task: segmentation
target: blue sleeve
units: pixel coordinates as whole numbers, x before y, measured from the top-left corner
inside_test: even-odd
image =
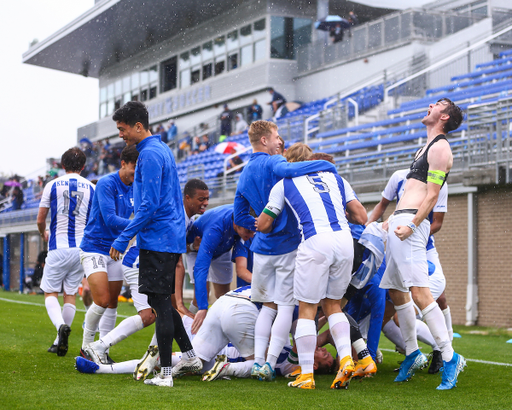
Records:
[[[223,236],[222,232],[217,229],[209,229],[203,233],[203,239],[199,248],[194,268],[195,295],[197,301],[197,305],[200,310],[208,309],[208,302],[207,281],[208,273],[213,257],[215,251],[222,241]]]
[[[248,254],[249,250],[248,249],[242,241],[241,239],[237,238],[236,237],[232,253],[232,262],[235,262],[237,257],[243,257],[248,258]]]
[[[98,184],[95,195],[98,195],[99,210],[107,226],[114,231],[124,230],[129,224],[131,220],[121,217],[116,214],[115,199],[115,193],[116,191],[112,184],[106,182],[102,184]]]
[[[247,199],[242,195],[238,189],[237,190],[234,202],[234,223],[245,228],[250,230],[255,231],[255,218],[250,215],[250,205]]]
[[[367,293],[371,308],[371,315],[368,333],[367,346],[370,353],[373,359],[376,360],[376,353],[378,348],[382,327],[385,305],[385,290],[376,285],[371,284]]]
[[[123,253],[126,249],[130,240],[142,230],[150,220],[152,216],[157,209],[160,201],[161,184],[163,164],[163,159],[160,155],[156,155],[151,151],[142,152],[143,157],[142,161],[139,155],[139,160],[141,165],[142,187],[141,191],[142,193],[141,203],[135,214],[135,217],[114,242],[111,247]]]
[[[193,243],[196,237],[201,235],[197,227],[197,226],[192,225],[192,226],[188,233],[186,237],[186,243],[188,244]]]
[[[274,174],[281,178],[289,178],[301,176],[311,173],[318,172],[330,172],[337,174],[336,168],[332,163],[322,160],[309,161],[290,163],[282,156],[274,155],[272,157]]]

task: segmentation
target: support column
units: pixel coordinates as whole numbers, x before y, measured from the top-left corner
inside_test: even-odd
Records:
[[[476,324],[478,316],[478,279],[477,256],[477,231],[476,227],[477,221],[477,209],[476,196],[472,193],[468,193],[467,201],[468,217],[468,260],[468,269],[467,273],[468,277],[467,286],[466,311],[466,326],[472,326]]]
[[[4,245],[3,250],[4,248],[3,257],[3,281],[4,289],[7,291],[11,290],[10,289],[10,237],[11,236],[7,235],[4,237]]]
[[[24,264],[25,242],[24,233],[20,233],[20,265],[19,286],[19,293],[23,293],[24,288],[25,274]]]

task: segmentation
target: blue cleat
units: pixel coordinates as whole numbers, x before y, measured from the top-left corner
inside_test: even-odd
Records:
[[[276,376],[276,372],[275,371],[267,361],[260,369],[259,372],[259,380],[262,381],[272,381],[274,380]]]
[[[260,377],[260,370],[262,367],[262,366],[255,362],[252,367],[251,370],[251,378],[259,379]]]
[[[403,382],[409,380],[415,374],[416,370],[422,369],[428,362],[426,356],[418,349],[410,354],[406,356],[399,369],[399,375],[395,378],[394,382]]]
[[[441,384],[437,388],[437,390],[448,390],[456,387],[457,379],[460,372],[465,370],[464,369],[467,365],[464,357],[454,352],[452,360],[448,362],[444,361],[444,366],[442,370],[442,380]]]
[[[99,365],[95,363],[80,356],[79,356],[77,357],[76,358],[76,362],[75,367],[79,372],[83,373],[94,374],[99,369]]]

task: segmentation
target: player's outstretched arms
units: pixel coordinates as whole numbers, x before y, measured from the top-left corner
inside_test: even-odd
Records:
[[[357,200],[353,200],[348,202],[346,206],[346,212],[348,221],[354,224],[364,225],[367,221],[368,217],[367,216],[366,210],[362,204]]]

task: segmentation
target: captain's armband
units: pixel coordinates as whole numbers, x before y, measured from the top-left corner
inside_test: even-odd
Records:
[[[429,182],[440,185],[442,186],[446,179],[446,173],[442,171],[436,170],[432,171],[428,171],[427,176],[427,182]]]
[[[266,207],[265,209],[264,207],[263,213],[267,214],[269,216],[274,219],[276,219],[278,215],[272,211],[276,211],[271,207]]]

